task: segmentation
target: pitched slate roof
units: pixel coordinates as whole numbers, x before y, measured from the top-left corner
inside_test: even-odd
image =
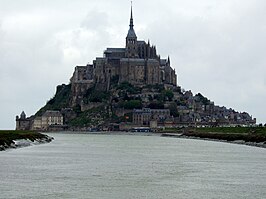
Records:
[[[46,117],[62,117],[62,114],[58,111],[54,111],[48,110],[41,116]]]

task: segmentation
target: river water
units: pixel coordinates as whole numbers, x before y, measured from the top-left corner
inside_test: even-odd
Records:
[[[103,135],[81,134],[70,134],[50,133],[56,139],[51,143],[0,152],[0,198],[54,199],[59,198],[102,198],[126,199],[133,198],[177,198],[181,199],[230,198],[266,198],[266,149],[234,144],[186,139],[178,139],[155,136],[129,135]]]

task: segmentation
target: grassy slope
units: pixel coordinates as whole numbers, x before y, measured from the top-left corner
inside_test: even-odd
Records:
[[[219,133],[240,134],[245,134],[252,133],[266,135],[266,128],[262,127],[210,127],[208,128],[200,128],[196,129],[197,131],[202,132],[214,132]]]
[[[71,92],[71,86],[70,84],[68,85],[61,85],[57,86],[57,90],[55,96],[48,101],[45,106],[40,109],[36,114],[36,116],[40,116],[47,110],[59,110],[59,112],[62,108],[66,108],[69,107],[69,100]]]
[[[13,140],[24,139],[28,139],[32,141],[36,140],[37,139],[46,138],[47,136],[43,134],[33,131],[25,131],[7,130],[0,130],[0,146],[6,145],[10,146],[13,142],[14,144]]]
[[[247,142],[266,142],[266,128],[262,127],[251,127],[253,128],[247,127],[218,127],[214,128],[197,128],[184,132],[183,135],[189,136],[193,136],[203,138],[217,139],[230,141],[239,140],[243,140]]]

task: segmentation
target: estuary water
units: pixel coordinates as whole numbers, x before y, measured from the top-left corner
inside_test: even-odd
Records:
[[[36,199],[77,198],[108,199],[112,198],[117,199],[149,198],[153,199],[166,198],[190,199],[197,198],[201,199],[218,198],[236,199],[243,198],[247,199],[266,198],[266,149],[234,144],[197,140],[168,138],[156,136],[130,135],[104,135],[82,134],[47,133],[56,139],[50,143],[0,152],[0,198],[9,199],[17,198]]]

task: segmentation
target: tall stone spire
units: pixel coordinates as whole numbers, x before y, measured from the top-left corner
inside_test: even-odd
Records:
[[[133,22],[133,18],[132,5],[132,0],[131,2],[131,12],[130,23],[129,27],[130,25],[130,29],[133,29],[134,26]]]
[[[130,19],[130,23],[129,27],[130,27],[128,31],[127,38],[137,38],[137,36],[136,35],[133,26],[134,28],[133,20],[132,1],[131,2],[131,12]]]
[[[134,27],[133,21],[132,0],[131,2],[131,6],[130,23],[128,33],[126,39],[126,57],[131,58],[137,58],[138,56],[138,48],[137,37],[134,30],[133,25]]]

